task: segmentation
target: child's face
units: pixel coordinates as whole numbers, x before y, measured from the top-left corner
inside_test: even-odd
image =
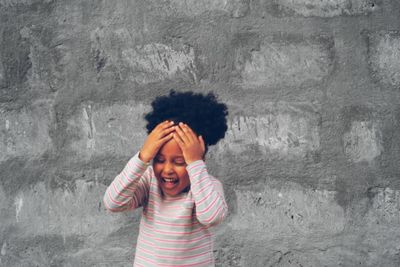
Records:
[[[190,180],[186,168],[186,163],[184,159],[182,151],[179,146],[174,139],[172,139],[164,144],[158,152],[153,161],[153,167],[155,175],[164,194],[170,196],[176,196],[179,194],[190,185]]]

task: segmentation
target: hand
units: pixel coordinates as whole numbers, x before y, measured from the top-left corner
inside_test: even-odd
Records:
[[[150,162],[155,156],[158,152],[162,145],[168,141],[173,138],[172,133],[175,129],[172,126],[175,124],[171,121],[167,120],[157,125],[153,130],[148,136],[141,150],[140,149],[139,157],[142,161],[146,162]]]
[[[202,136],[197,137],[197,136],[189,126],[183,123],[179,123],[179,126],[174,126],[176,133],[173,133],[173,137],[178,144],[182,151],[186,163],[189,164],[193,162],[198,160],[202,160],[205,152],[205,143]]]

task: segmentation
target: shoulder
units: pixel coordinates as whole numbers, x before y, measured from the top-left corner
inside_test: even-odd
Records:
[[[155,176],[154,170],[152,166],[153,165],[148,165],[146,170],[145,173],[145,178],[149,180],[149,182],[154,182],[154,180],[157,180]]]

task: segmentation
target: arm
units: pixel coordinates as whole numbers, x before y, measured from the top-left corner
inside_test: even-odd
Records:
[[[197,160],[197,161],[190,163],[187,167],[191,184],[191,189],[196,207],[196,216],[199,222],[204,225],[217,225],[225,218],[228,210],[225,200],[221,182],[209,175],[205,164],[203,160]]]
[[[114,180],[106,190],[103,200],[106,209],[112,212],[120,212],[135,209],[143,205],[148,198],[150,179],[148,167],[149,165],[140,160],[137,153],[134,157],[131,158],[122,171]]]
[[[202,136],[197,137],[197,136],[189,126],[183,123],[179,123],[179,126],[175,126],[176,133],[173,137],[181,148],[186,162],[188,164],[186,168],[189,175],[191,186],[191,190],[196,206],[196,216],[199,222],[204,225],[215,225],[222,221],[227,212],[227,208],[221,183],[213,177],[209,175],[205,164],[203,160],[205,151],[205,143]]]
[[[152,159],[163,144],[172,138],[171,132],[173,131],[173,122],[165,121],[156,126],[146,139],[143,147],[140,152],[140,158],[138,153],[131,159],[120,174],[118,175],[107,189],[103,199],[104,204],[107,210],[114,212],[119,212],[134,209],[144,205],[148,198],[150,181],[150,176],[147,161],[148,163]]]

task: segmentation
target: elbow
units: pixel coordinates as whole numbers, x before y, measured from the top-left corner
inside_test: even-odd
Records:
[[[109,202],[109,201],[105,195],[103,198],[103,204],[105,208],[108,212],[117,212],[117,208],[110,205]]]
[[[106,210],[109,212],[113,213],[125,211],[127,209],[123,206],[121,206],[113,203],[106,191],[106,193],[103,198],[103,204]]]
[[[228,210],[226,205],[222,205],[213,213],[205,213],[197,216],[198,220],[201,224],[209,227],[211,226],[215,226],[219,224],[226,218]]]

